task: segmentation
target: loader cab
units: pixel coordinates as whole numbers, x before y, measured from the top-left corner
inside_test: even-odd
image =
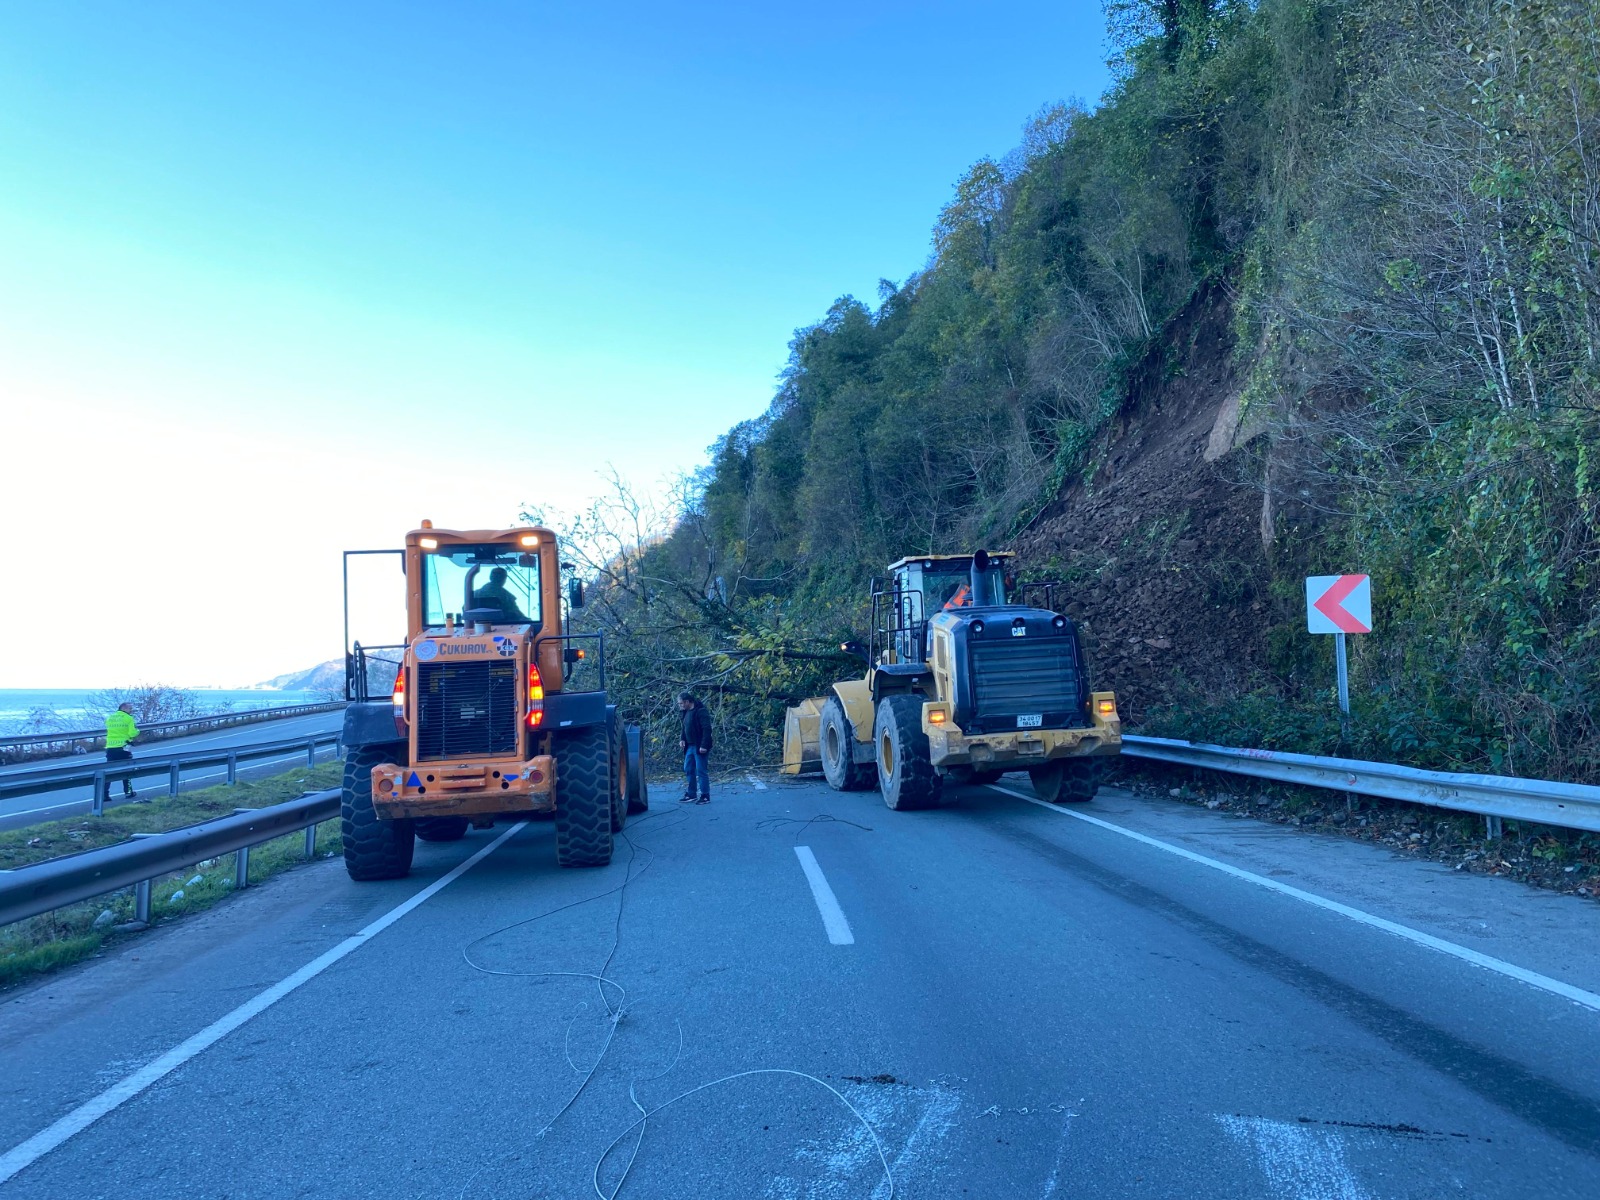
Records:
[[[543,622],[540,558],[516,545],[492,544],[443,545],[421,556],[423,627],[441,630],[451,618],[452,623],[529,626],[536,630]]]
[[[974,555],[928,556],[901,559],[890,566],[889,589],[883,594],[890,611],[886,612],[886,644],[895,662],[923,661],[928,653],[927,620],[938,613],[972,606],[979,600],[986,606],[1007,604],[1006,565],[1013,555],[1003,552],[991,554],[981,551]]]

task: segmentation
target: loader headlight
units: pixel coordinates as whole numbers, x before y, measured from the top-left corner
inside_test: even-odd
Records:
[[[1058,615],[1052,619],[1052,626],[1059,631],[1065,630],[1068,622],[1064,616]]]
[[[1106,716],[1111,716],[1116,714],[1116,707],[1115,700],[1110,698],[1102,698],[1096,701],[1096,710],[1099,715]]]
[[[974,621],[971,627],[973,634],[980,635],[984,632],[985,626],[983,621],[980,619]]]
[[[427,550],[436,550],[439,544],[436,538],[427,537],[419,538],[419,544],[422,549]]]
[[[535,534],[525,534],[520,537],[520,544],[524,547],[535,547],[539,545],[539,537]]]

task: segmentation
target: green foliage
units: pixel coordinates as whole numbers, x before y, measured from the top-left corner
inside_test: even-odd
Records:
[[[723,727],[765,754],[783,702],[855,670],[835,649],[842,635],[862,631],[867,580],[904,553],[963,551],[1018,535],[1105,453],[1107,427],[1156,396],[1188,354],[1180,335],[1197,307],[1231,304],[1245,421],[1265,433],[1248,451],[1273,502],[1264,661],[1238,665],[1264,689],[1242,697],[1193,697],[1158,723],[1215,740],[1578,778],[1600,775],[1594,695],[1600,674],[1600,580],[1594,457],[1600,354],[1600,38],[1584,0],[1117,0],[1107,5],[1117,82],[1093,112],[1076,102],[1045,106],[1028,121],[1016,151],[971,167],[936,220],[929,266],[900,284],[882,283],[876,309],[848,295],[794,338],[779,391],[765,415],[730,431],[680,500],[680,518],[612,543],[589,564],[611,606],[587,618],[616,633],[618,677],[647,705],[663,747],[675,746],[669,689],[686,682],[714,690]],[[1352,648],[1358,711],[1347,745],[1330,717],[1330,649],[1300,625],[1300,578],[1335,566],[1373,574],[1380,629]],[[1213,605],[1240,602],[1236,564],[1175,565],[1169,552],[1183,515],[1147,513],[1121,556],[1140,570],[1197,570]],[[1073,561],[1060,574],[1088,580],[1099,566]]]

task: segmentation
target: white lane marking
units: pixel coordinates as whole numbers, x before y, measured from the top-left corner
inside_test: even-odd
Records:
[[[1548,992],[1600,1013],[1600,995],[1577,987],[1341,903],[1244,870],[1090,815],[1055,805],[999,785],[988,785],[997,791],[1039,806],[1051,812],[1077,819],[1261,887],[1298,900]]]
[[[794,850],[802,866],[831,943],[835,945],[849,945],[854,943],[854,937],[849,924],[811,849],[807,846],[795,846]]]
[[[487,846],[419,892],[284,979],[260,993],[166,1053],[88,1101],[0,1157],[0,1185],[101,1118],[136,1096],[361,946],[458,879],[528,824],[520,821]]]
[[[1346,1162],[1342,1138],[1336,1132],[1271,1120],[1218,1114],[1216,1119],[1233,1139],[1252,1152],[1275,1194],[1285,1200],[1370,1200],[1370,1195],[1355,1178]]]
[[[747,772],[746,777],[748,782],[757,790],[768,790],[767,785],[752,773]]]

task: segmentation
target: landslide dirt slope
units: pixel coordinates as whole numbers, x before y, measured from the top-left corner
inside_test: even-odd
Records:
[[[1174,701],[1194,690],[1216,697],[1235,694],[1266,674],[1273,627],[1290,619],[1272,603],[1268,554],[1263,538],[1264,498],[1248,430],[1239,430],[1238,378],[1227,305],[1219,291],[1199,296],[1172,326],[1166,344],[1148,357],[1133,382],[1121,415],[1102,433],[1089,466],[1015,540],[1033,575],[1048,574],[1070,581],[1068,610],[1086,629],[1095,686],[1116,689],[1125,721],[1137,726],[1153,706]]]

